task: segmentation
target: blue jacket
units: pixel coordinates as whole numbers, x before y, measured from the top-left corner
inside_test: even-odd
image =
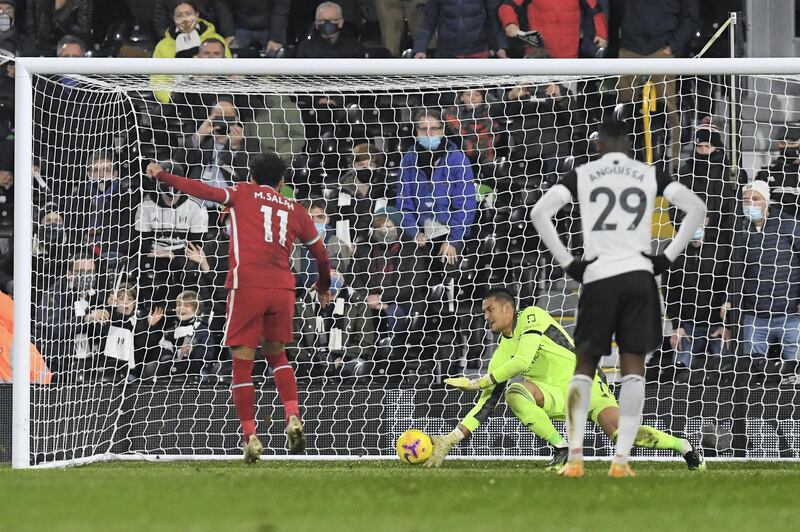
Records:
[[[742,310],[760,313],[770,313],[793,314],[798,312],[797,307],[800,302],[800,224],[797,220],[773,210],[765,222],[761,232],[756,231],[752,223],[747,238],[747,248],[745,253],[744,280],[742,292]]]
[[[447,142],[446,154],[434,169],[430,181],[425,173],[417,168],[417,153],[414,147],[404,154],[401,164],[400,183],[397,200],[397,208],[402,214],[402,227],[408,238],[413,238],[424,228],[424,220],[431,217],[450,228],[448,241],[460,250],[474,222],[477,209],[476,192],[471,164],[463,152],[458,149],[452,142]]]
[[[508,43],[504,32],[500,26],[497,14],[500,0],[428,0],[424,8],[424,18],[415,37],[413,53],[426,52],[432,36],[438,31],[437,57],[451,57],[478,53],[492,49],[508,49]]]

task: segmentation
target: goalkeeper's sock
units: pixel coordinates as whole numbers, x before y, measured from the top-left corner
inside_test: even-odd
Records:
[[[233,363],[231,393],[236,410],[238,416],[241,424],[245,443],[250,438],[248,436],[256,434],[255,413],[255,391],[252,379],[253,360],[246,360],[237,358],[233,358]]]
[[[654,449],[671,450],[682,456],[686,454],[692,450],[692,446],[688,440],[676,437],[650,426],[645,425],[641,425],[638,431],[634,444],[639,447]],[[615,431],[611,438],[615,441],[617,440],[618,431]]]
[[[645,392],[644,387],[644,376],[631,374],[623,377],[621,381],[619,404],[619,425],[617,442],[613,462],[620,465],[627,464],[630,450],[639,432]]]
[[[297,385],[294,371],[287,358],[285,350],[275,355],[271,355],[266,358],[273,371],[273,376],[275,384],[284,407],[286,422],[288,423],[290,416],[296,416],[300,420]]]
[[[593,382],[592,378],[586,375],[576,374],[572,378],[569,384],[567,398],[568,403],[567,424],[568,442],[570,450],[569,461],[582,461],[583,457],[583,448],[585,428],[591,397],[591,390]]]
[[[513,383],[508,388],[506,392],[506,402],[522,423],[530,430],[543,439],[555,447],[565,447],[566,444],[561,434],[556,430],[544,409],[538,405],[529,390],[523,385],[519,383]]]

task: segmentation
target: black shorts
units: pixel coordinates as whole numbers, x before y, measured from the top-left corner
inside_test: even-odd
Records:
[[[575,338],[576,351],[590,356],[599,357],[610,354],[612,338],[616,339],[620,353],[640,354],[644,355],[657,348],[662,343],[662,314],[659,293],[653,274],[646,271],[634,271],[592,282],[583,286],[579,301]]]

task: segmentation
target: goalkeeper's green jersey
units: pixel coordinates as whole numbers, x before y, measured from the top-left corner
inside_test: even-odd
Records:
[[[574,352],[574,342],[562,326],[543,309],[535,306],[530,306],[520,311],[517,315],[512,336],[501,335],[499,344],[488,365],[488,370],[497,384],[483,390],[478,402],[461,423],[471,431],[475,430],[493,411],[504,392],[507,381],[519,375],[531,381],[548,383],[566,389],[575,369],[576,359]]]

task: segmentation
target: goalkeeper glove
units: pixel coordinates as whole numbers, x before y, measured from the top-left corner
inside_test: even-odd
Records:
[[[653,255],[642,253],[640,253],[651,261],[653,265],[653,274],[657,276],[663,273],[668,270],[671,264],[670,260],[667,256],[663,254]]]
[[[582,259],[575,258],[574,260],[567,265],[564,269],[567,274],[575,280],[581,283],[583,282],[583,277],[586,269],[589,265],[597,260],[597,257],[589,261]]]
[[[443,436],[435,435],[432,438],[433,450],[431,456],[423,463],[424,467],[439,467],[445,458],[455,445],[459,443],[465,436],[458,427],[449,433]]]
[[[495,383],[490,374],[477,379],[469,379],[465,377],[451,378],[445,379],[444,382],[447,385],[452,386],[465,391],[479,391],[493,386]]]

